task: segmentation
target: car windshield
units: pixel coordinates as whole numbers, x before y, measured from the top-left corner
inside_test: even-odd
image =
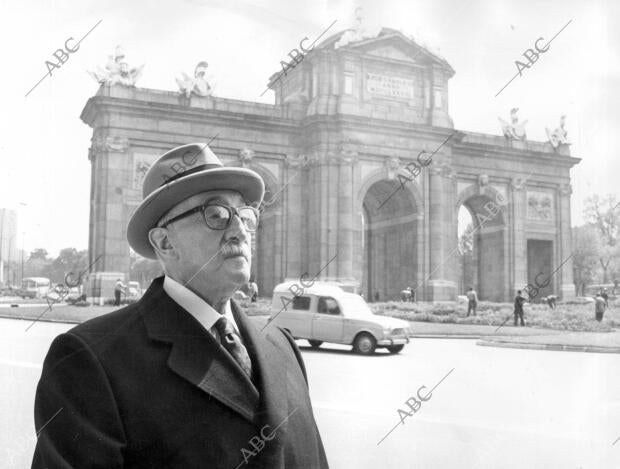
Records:
[[[344,315],[348,317],[358,317],[363,318],[368,317],[373,315],[372,311],[362,297],[358,295],[348,293],[341,296],[338,300]]]

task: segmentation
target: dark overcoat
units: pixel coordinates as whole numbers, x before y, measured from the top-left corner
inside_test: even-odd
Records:
[[[308,391],[306,372],[300,352],[290,335],[270,324],[262,333],[233,301],[232,311],[252,361],[254,377],[251,381],[236,362],[196,320],[166,294],[161,277],[155,280],[139,302],[117,311],[86,322],[57,337],[53,342],[45,360],[35,399],[35,426],[39,434],[32,465],[36,469],[144,468],[223,469],[248,468],[329,468],[314,417]]]

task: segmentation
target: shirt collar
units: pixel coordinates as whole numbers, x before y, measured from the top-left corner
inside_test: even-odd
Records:
[[[208,331],[213,327],[215,323],[222,315],[203,299],[186,287],[168,276],[165,276],[163,286],[166,293],[177,303],[188,312]],[[238,332],[232,313],[230,303],[230,299],[224,303],[223,310],[224,314]]]

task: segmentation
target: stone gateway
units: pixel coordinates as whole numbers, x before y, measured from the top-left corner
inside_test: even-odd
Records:
[[[570,156],[568,144],[558,145],[455,130],[449,114],[448,82],[455,72],[448,63],[397,30],[384,28],[374,37],[361,37],[335,48],[345,32],[337,33],[317,44],[292,71],[272,75],[268,85],[275,93],[275,105],[104,83],[85,106],[80,118],[92,128],[89,255],[92,260],[102,255],[91,281],[91,296],[106,296],[110,279],[129,272],[130,254],[126,236],[127,222],[141,199],[142,178],[154,160],[169,149],[187,143],[213,141],[208,145],[226,165],[248,167],[261,174],[266,186],[265,203],[254,242],[253,276],[261,292],[268,296],[276,284],[320,271],[320,280],[335,281],[364,294],[365,298],[398,299],[403,288],[412,287],[418,300],[454,300],[459,292],[457,213],[465,205],[474,220],[474,286],[481,300],[509,301],[541,272],[548,276],[571,252],[570,193],[570,168],[581,160]],[[569,259],[555,274],[541,295],[573,296],[572,263]],[[429,165],[419,167],[415,163],[422,152],[433,157]]]

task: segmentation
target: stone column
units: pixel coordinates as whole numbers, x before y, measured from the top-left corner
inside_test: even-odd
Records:
[[[555,284],[560,286],[559,291],[562,299],[575,298],[575,289],[573,277],[572,257],[572,234],[571,225],[570,198],[572,191],[570,184],[565,184],[560,186],[558,191],[559,203],[559,211],[558,215],[560,256],[559,263],[554,269],[558,268],[563,263],[562,267],[555,275],[556,277]]]
[[[89,156],[95,168],[91,173],[92,192],[95,196],[95,201],[91,209],[91,225],[93,232],[90,237],[89,254],[90,261],[94,262],[97,257],[102,256],[93,266],[93,274],[89,276],[89,284],[86,292],[97,303],[113,297],[113,287],[117,277],[128,281],[129,267],[129,246],[126,238],[127,216],[125,208],[125,196],[123,188],[129,186],[129,174],[132,168],[127,153],[129,142],[127,138],[119,136],[104,136],[98,135],[93,138]]]
[[[511,258],[513,269],[513,274],[514,284],[511,293],[511,297],[516,295],[516,291],[521,290],[527,285],[527,248],[525,234],[526,205],[524,188],[526,183],[525,179],[521,177],[514,177],[511,182],[510,186],[511,190],[509,197],[510,205],[512,209],[510,218],[512,221],[511,231],[513,243],[513,249]]]
[[[355,151],[341,148],[336,151],[312,155],[307,178],[308,190],[303,196],[308,207],[306,221],[308,239],[306,248],[307,260],[298,275],[306,271],[311,276],[317,275],[319,280],[339,282],[356,291],[360,285],[360,279],[354,277],[354,255],[360,255],[364,253],[354,253],[354,237],[357,224],[355,218],[358,214],[354,210],[355,201],[354,196],[353,171],[357,160]]]
[[[350,259],[345,248],[341,250],[339,233],[341,204],[339,202],[341,191],[339,187],[341,180],[339,155],[331,152],[321,155],[316,155],[316,165],[310,170],[314,172],[313,186],[308,194],[311,200],[313,209],[313,216],[309,217],[308,223],[314,223],[315,227],[308,251],[310,256],[308,264],[310,268],[309,274],[313,276],[320,272],[318,278],[327,281],[340,281],[340,256]],[[330,260],[335,257],[330,264]]]
[[[339,174],[338,189],[338,202],[337,206],[338,214],[338,227],[337,231],[338,235],[337,243],[338,249],[338,256],[334,261],[338,266],[337,272],[338,272],[339,281],[348,285],[358,292],[361,285],[361,278],[355,278],[354,273],[354,233],[356,224],[354,217],[356,214],[354,209],[355,201],[353,190],[353,169],[355,164],[357,164],[357,153],[349,149],[342,149],[338,157],[338,170]],[[363,255],[363,253],[357,253],[357,255]],[[326,260],[327,263],[331,257]]]
[[[454,174],[446,159],[436,155],[433,162],[428,167],[429,196],[430,200],[429,207],[429,263],[427,299],[431,301],[456,300],[457,283],[452,279],[453,271],[453,264],[458,261],[455,250],[457,239],[453,239],[453,224],[452,181]]]
[[[281,199],[284,213],[284,221],[285,233],[282,240],[284,256],[284,278],[290,280],[297,280],[304,271],[302,253],[306,246],[308,234],[308,207],[302,196],[302,191],[307,191],[306,168],[307,157],[303,155],[286,155],[281,188],[283,192],[278,195]]]

